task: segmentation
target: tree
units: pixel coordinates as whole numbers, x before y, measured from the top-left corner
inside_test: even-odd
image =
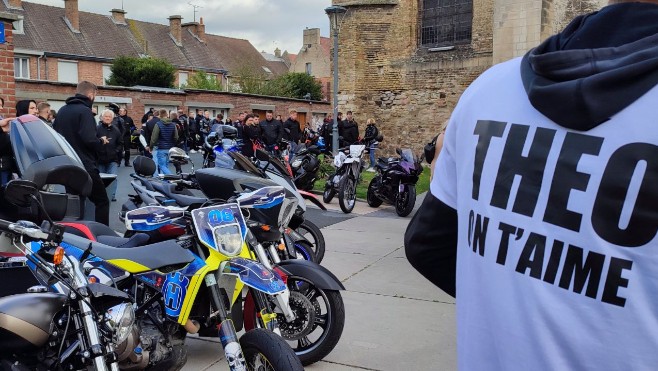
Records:
[[[138,85],[145,86],[170,88],[174,86],[176,68],[165,60],[151,57],[143,58],[125,56],[121,56],[115,59],[111,67],[111,77],[105,82],[109,85],[122,86],[130,87]]]
[[[194,75],[190,77],[185,85],[180,87],[185,88],[205,90],[222,91],[222,85],[215,76],[210,75],[202,71],[197,71]]]
[[[237,84],[237,89],[232,89],[232,91],[248,94],[263,94],[263,87],[267,78],[266,72],[261,68],[248,65],[244,65],[232,72],[232,76]]]
[[[322,100],[322,86],[315,78],[305,73],[287,73],[276,78],[266,83],[262,90],[263,94],[268,95],[305,99],[305,96],[309,93],[312,100]]]

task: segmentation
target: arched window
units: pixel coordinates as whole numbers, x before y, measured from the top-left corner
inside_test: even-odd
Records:
[[[423,47],[433,47],[448,46],[467,43],[471,43],[473,10],[472,0],[421,0],[421,24],[420,45]]]

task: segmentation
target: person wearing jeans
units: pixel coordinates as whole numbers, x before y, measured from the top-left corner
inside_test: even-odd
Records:
[[[154,156],[158,167],[158,174],[172,174],[168,167],[168,150],[176,146],[178,139],[178,132],[174,123],[166,119],[167,117],[167,110],[161,110],[160,115],[160,119],[154,127],[151,137],[150,146],[155,152]]]
[[[103,144],[101,148],[98,152],[98,169],[100,173],[112,174],[116,175],[123,150],[123,135],[119,129],[113,122],[115,115],[112,110],[106,109],[101,114],[101,123],[97,128],[97,138],[106,137],[107,143]],[[108,198],[113,201],[116,201],[117,180],[116,180],[107,187]]]

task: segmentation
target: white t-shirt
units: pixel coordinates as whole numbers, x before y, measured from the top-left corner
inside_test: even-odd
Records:
[[[450,121],[431,187],[432,194],[458,211],[459,233],[456,288],[457,292],[458,362],[460,370],[658,370],[658,193],[658,88],[653,89],[605,123],[587,132],[568,130],[552,122],[532,107],[521,82],[519,58],[493,67],[476,80],[464,93]]]

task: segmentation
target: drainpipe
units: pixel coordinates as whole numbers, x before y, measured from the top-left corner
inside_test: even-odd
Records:
[[[40,80],[41,80],[41,63],[40,63],[42,58],[45,58],[45,56],[46,55],[42,54],[37,58],[37,79]]]

